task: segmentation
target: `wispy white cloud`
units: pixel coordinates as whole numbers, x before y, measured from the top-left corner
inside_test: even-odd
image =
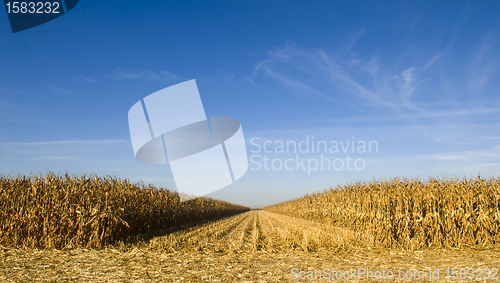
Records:
[[[477,139],[492,140],[500,140],[500,136],[478,136]]]
[[[392,167],[393,171],[409,172],[407,173],[397,173],[397,175],[404,175],[410,173],[412,177],[418,174],[423,174],[423,176],[438,176],[435,174],[453,174],[449,176],[458,176],[462,174],[470,175],[479,173],[484,176],[484,174],[494,176],[498,176],[498,169],[500,157],[500,146],[496,146],[481,150],[452,151],[432,154],[403,155],[391,156],[381,156],[369,161],[373,165],[377,165],[386,169]]]
[[[493,55],[494,50],[498,50],[500,41],[498,36],[496,35],[497,31],[491,31],[485,35],[477,48],[476,52],[472,58],[469,68],[469,76],[466,80],[471,91],[476,95],[480,94],[484,91],[488,84],[498,77],[500,64],[500,57]]]
[[[255,65],[253,74],[248,80],[261,87],[276,89],[276,85],[293,93],[334,102],[344,102],[348,105],[355,105],[356,109],[370,110],[362,115],[373,113],[377,116],[383,113],[394,118],[404,118],[408,119],[456,117],[498,113],[500,105],[488,102],[484,99],[478,100],[477,92],[467,92],[467,86],[478,91],[492,87],[492,78],[497,75],[500,59],[492,58],[492,46],[496,46],[498,40],[490,34],[484,39],[469,71],[459,73],[444,69],[442,64],[435,64],[444,58],[453,55],[449,46],[440,52],[430,52],[426,54],[420,54],[418,58],[408,59],[404,53],[394,55],[398,60],[388,63],[375,54],[355,54],[355,43],[365,35],[363,30],[353,36],[344,44],[340,44],[339,49],[329,51],[317,48],[303,48],[290,44],[268,51],[263,59]],[[472,102],[465,99],[471,97]]]
[[[89,82],[93,83],[97,83],[98,81],[95,79],[90,77],[82,76],[78,76],[80,77],[76,78],[76,80]]]
[[[353,45],[365,32],[361,32],[335,52],[330,52],[317,48],[301,48],[288,44],[284,47],[268,51],[266,58],[255,65],[253,76],[248,80],[261,85],[266,83],[266,78],[271,78],[295,92],[333,101],[339,101],[339,95],[343,94],[341,99],[353,99],[360,98],[373,107],[390,107],[394,109],[404,109],[418,112],[423,111],[412,104],[412,99],[416,92],[418,85],[427,79],[418,79],[419,71],[428,67],[435,63],[444,54],[438,54],[428,60],[424,67],[409,66],[402,68],[397,72],[389,72],[394,69],[386,67],[382,73],[380,69],[384,66],[378,56],[373,56],[368,60],[364,60],[351,50]]]
[[[1,87],[3,88],[0,88],[0,94],[29,94],[33,92],[31,92],[18,90],[14,90],[5,88]]]
[[[55,160],[69,160],[74,159],[74,157],[66,156],[42,156],[42,158],[45,158]]]
[[[60,93],[73,93],[74,91],[66,89],[59,87],[57,87],[53,85],[49,85],[47,86],[50,90]]]
[[[361,70],[367,73],[374,75],[377,73],[380,67],[380,63],[378,58],[377,57],[373,57],[371,60],[361,65]],[[357,64],[361,64],[361,60],[358,59],[359,63]]]
[[[117,80],[138,80],[161,81],[170,81],[177,80],[178,76],[170,72],[165,70],[157,71],[157,72],[150,70],[146,69],[132,70],[128,70],[120,68],[112,70],[108,70],[104,75],[109,78]]]
[[[301,49],[291,45],[282,48],[278,48],[267,53],[268,58],[258,63],[254,69],[254,74],[249,80],[258,84],[259,76],[264,75],[272,78],[276,81],[288,87],[295,92],[318,98],[335,101],[335,97],[332,96],[332,87],[350,92],[360,96],[371,102],[382,103],[388,103],[380,98],[378,94],[368,89],[361,84],[350,75],[348,70],[341,65],[356,66],[360,64],[361,60],[357,58],[352,58],[343,62],[341,62],[323,50],[319,49]],[[368,67],[371,72],[376,72],[377,67],[373,60]],[[325,88],[330,93],[324,92],[325,87],[319,88],[325,81],[330,86]]]
[[[441,53],[431,58],[426,64],[423,68],[425,69],[431,66],[435,63],[446,54],[442,53]]]
[[[180,80],[179,76],[171,72],[164,70],[155,71],[148,69],[125,69],[119,67],[115,69],[110,69],[106,71],[98,71],[96,75],[87,75],[85,76],[81,75],[75,78],[76,81],[79,81],[93,83],[99,83],[103,81],[103,79],[107,79],[125,81],[125,80],[134,81],[161,81],[170,82]]]
[[[352,34],[350,35],[348,40],[343,44],[339,51],[340,52],[347,51],[351,51],[352,48],[355,44],[358,41],[365,35],[366,31],[364,28],[360,28],[357,33]]]
[[[401,98],[404,102],[408,102],[411,97],[415,91],[416,87],[414,83],[415,78],[413,74],[414,68],[410,68],[408,69],[403,71],[401,74],[404,82],[401,88]]]
[[[486,162],[487,160],[496,159],[500,160],[500,146],[495,146],[488,149],[480,150],[459,151],[453,152],[442,153],[440,154],[422,155],[422,158],[427,158],[427,159],[448,161],[459,160],[464,160]]]
[[[62,145],[83,144],[112,144],[129,142],[128,140],[110,139],[101,139],[99,140],[62,140],[54,141],[32,142],[24,142],[4,143],[0,143],[0,145],[13,146],[26,146],[47,145]]]
[[[299,92],[307,95],[313,97],[320,97],[329,100],[333,100],[333,98],[326,95],[320,91],[298,80],[296,80],[277,71],[271,66],[273,62],[266,60],[259,63],[255,68],[255,72],[263,72],[267,75],[273,78],[283,84],[294,89]]]
[[[334,59],[334,57],[329,55],[323,50],[316,49],[315,52],[320,56],[320,60],[316,60],[321,65],[319,67],[325,71],[331,82],[336,85],[340,84],[339,86],[342,88],[347,88],[356,93],[370,102],[385,104],[388,102],[380,97],[378,93],[370,90],[365,87],[359,82],[355,79],[349,73],[346,69],[341,66],[341,63]],[[323,61],[322,63],[321,58]]]

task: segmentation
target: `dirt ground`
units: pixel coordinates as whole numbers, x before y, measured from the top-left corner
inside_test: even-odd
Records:
[[[6,248],[0,249],[0,282],[326,282],[330,281],[347,282],[368,282],[372,281],[437,282],[500,282],[500,250],[427,250],[423,251],[377,250],[355,246],[356,235],[335,228],[261,211],[252,211],[246,213],[178,231],[137,243],[96,250],[78,248],[66,250],[33,250]]]

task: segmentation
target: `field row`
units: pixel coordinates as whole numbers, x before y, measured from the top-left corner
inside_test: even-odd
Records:
[[[355,242],[359,242],[361,238],[350,231],[326,225],[260,210],[254,210],[220,220],[152,239],[149,243],[150,249],[171,252],[194,252],[198,251],[221,252],[225,253],[230,252],[236,253],[262,251],[276,252],[293,250],[306,251],[314,251],[323,250],[338,251],[347,249],[353,246]]]

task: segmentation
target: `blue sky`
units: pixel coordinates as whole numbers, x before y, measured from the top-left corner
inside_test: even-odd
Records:
[[[191,79],[196,79],[207,116],[233,117],[241,121],[249,156],[262,165],[264,155],[271,160],[298,159],[295,153],[255,153],[257,147],[250,143],[250,139],[262,146],[267,141],[270,150],[280,141],[302,141],[314,137],[315,141],[344,142],[378,141],[378,152],[366,153],[350,152],[326,153],[323,158],[362,159],[365,165],[363,170],[265,170],[250,161],[250,169],[241,179],[210,196],[254,207],[260,207],[346,183],[396,177],[429,177],[498,176],[500,171],[500,1],[301,1],[240,1],[214,2],[188,1],[82,1],[68,14],[40,26],[13,35],[5,11],[0,11],[0,173],[10,175],[52,172],[87,173],[112,175],[170,188],[175,186],[168,166],[142,164],[135,160],[129,135],[127,113],[131,106],[142,98],[158,90]],[[300,153],[299,159],[321,159],[319,153]]]

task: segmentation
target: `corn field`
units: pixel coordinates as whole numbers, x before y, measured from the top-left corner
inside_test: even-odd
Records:
[[[424,182],[417,179],[395,179],[377,182],[352,184],[303,197],[264,208],[266,210],[348,229],[358,232],[367,231],[373,236],[371,245],[390,248],[397,247],[408,249],[417,249],[429,247],[484,247],[500,244],[500,179],[483,179],[479,177],[474,179],[439,180],[433,179]]]
[[[180,201],[178,194],[167,190],[138,184],[112,177],[102,178],[93,175],[86,176],[57,175],[50,173],[44,176],[21,176],[13,178],[5,176],[0,176],[0,245],[19,247],[59,248],[68,247],[98,247],[115,242],[129,235],[135,235],[221,216],[233,214],[248,210],[249,208],[207,198],[198,198],[183,202]]]

